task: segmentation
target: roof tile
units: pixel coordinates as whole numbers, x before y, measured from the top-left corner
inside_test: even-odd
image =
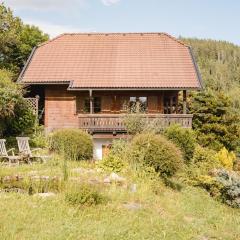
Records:
[[[108,34],[102,34],[94,33],[92,34],[64,34],[41,45],[36,49],[28,65],[23,72],[21,76],[21,81],[25,83],[31,83],[68,82],[72,82],[72,88],[200,88],[201,86],[195,66],[192,59],[189,47],[176,39],[164,33],[130,33],[122,34],[118,33]]]

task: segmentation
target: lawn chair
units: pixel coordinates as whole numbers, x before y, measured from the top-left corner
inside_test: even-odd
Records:
[[[15,156],[14,152],[14,148],[12,148],[8,150],[7,151],[5,143],[7,141],[4,139],[0,139],[0,160],[3,160],[4,163],[6,159],[7,160],[10,166],[13,163],[15,163],[19,165],[20,160],[22,160],[22,157],[20,156]],[[7,154],[10,152],[12,152],[12,155]]]
[[[38,151],[42,149],[40,148],[38,148],[30,149],[29,142],[29,137],[16,137],[17,141],[19,152],[22,156],[26,157],[27,161],[31,164],[33,159],[40,159],[41,162],[46,162],[46,160],[50,157],[36,154],[38,155],[33,155],[32,152]]]

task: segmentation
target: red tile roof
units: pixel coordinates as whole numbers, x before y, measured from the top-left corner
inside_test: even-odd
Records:
[[[71,88],[173,88],[201,88],[201,82],[199,73],[189,47],[183,43],[165,33],[112,33],[108,34],[100,33],[92,33],[90,34],[63,34],[39,46],[34,50],[20,76],[19,80],[24,83],[69,83]]]

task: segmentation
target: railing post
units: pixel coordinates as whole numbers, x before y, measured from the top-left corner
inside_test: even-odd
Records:
[[[90,88],[89,92],[90,104],[90,114],[93,114],[93,102],[92,91]]]
[[[186,90],[183,90],[183,114],[186,114],[187,112],[187,101],[186,103],[187,98],[187,94]]]

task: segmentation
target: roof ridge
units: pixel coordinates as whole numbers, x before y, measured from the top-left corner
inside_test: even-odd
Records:
[[[167,33],[163,32],[162,34],[163,34],[168,37],[177,42],[187,47],[189,47],[189,45],[188,45],[182,41],[180,40],[175,37],[174,37],[171,35]]]
[[[53,41],[54,41],[59,38],[65,35],[68,35],[68,33],[63,33],[51,39],[49,39],[49,40],[37,45],[37,47],[40,47],[45,45]]]
[[[177,42],[180,44],[184,45],[184,46],[188,47],[190,46],[184,43],[184,42],[169,34],[165,32],[77,32],[73,33],[63,33],[49,40],[38,45],[37,47],[39,47],[43,46],[60,38],[67,35],[130,35],[134,34],[145,35],[143,34],[150,35],[164,35]]]

